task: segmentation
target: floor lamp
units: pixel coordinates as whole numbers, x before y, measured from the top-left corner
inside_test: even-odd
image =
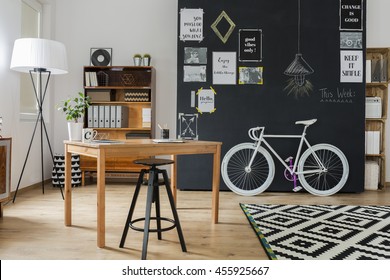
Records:
[[[31,78],[38,107],[38,113],[30,143],[19,179],[13,200],[14,203],[31,149],[37,128],[38,124],[40,124],[40,137],[41,159],[42,191],[44,194],[44,169],[43,150],[44,134],[45,134],[47,142],[54,165],[54,158],[43,115],[43,104],[45,99],[46,93],[51,75],[63,74],[67,74],[67,59],[65,46],[59,42],[45,39],[33,38],[24,38],[15,40],[12,56],[10,69],[20,72],[29,73]],[[42,81],[42,76],[47,76],[45,84]],[[64,198],[62,188],[60,187],[62,197]],[[36,81],[35,83],[34,76],[36,76]]]

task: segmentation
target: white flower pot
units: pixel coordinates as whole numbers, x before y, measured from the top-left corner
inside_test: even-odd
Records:
[[[146,66],[150,66],[150,58],[148,57],[143,57],[143,65]]]
[[[72,122],[68,122],[68,130],[69,140],[74,141],[81,141],[82,139],[82,131],[84,124],[79,122],[78,123]]]
[[[134,62],[134,66],[141,66],[142,58],[136,57],[133,58]]]

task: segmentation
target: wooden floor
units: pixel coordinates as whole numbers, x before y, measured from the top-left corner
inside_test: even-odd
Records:
[[[24,259],[97,260],[140,259],[142,239],[142,233],[130,230],[124,249],[118,247],[134,186],[122,183],[107,183],[106,188],[106,247],[102,249],[96,247],[96,185],[90,185],[73,189],[73,227],[64,227],[64,205],[59,189],[47,186],[44,195],[39,187],[18,193],[15,203],[8,203],[4,208],[4,216],[0,220],[0,259]],[[253,197],[242,197],[230,192],[220,192],[220,224],[211,224],[211,192],[203,191],[178,191],[178,210],[188,251],[183,254],[175,230],[163,233],[163,240],[158,241],[155,234],[149,237],[148,260],[213,260],[234,259],[245,260],[268,259],[259,241],[239,206],[239,203],[278,204],[340,204],[363,205],[390,205],[390,190],[385,191],[369,191],[359,194],[337,194],[330,197],[318,197],[305,193],[279,193],[269,192]],[[145,194],[141,191],[141,199],[136,214],[143,215]],[[163,203],[163,214],[168,205]],[[162,201],[166,196],[162,191]]]

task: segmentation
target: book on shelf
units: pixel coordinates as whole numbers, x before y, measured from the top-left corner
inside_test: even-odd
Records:
[[[90,76],[89,72],[85,72],[84,75],[85,73],[85,86],[89,87],[90,85],[91,87]]]
[[[85,72],[85,86],[89,87],[91,86],[95,87],[93,86],[98,86],[98,81],[97,77],[96,72]]]

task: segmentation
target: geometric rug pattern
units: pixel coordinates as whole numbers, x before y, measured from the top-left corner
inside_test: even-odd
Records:
[[[270,259],[299,260],[373,260],[390,259],[390,206],[362,206],[340,205],[278,205],[266,204],[262,205],[250,204],[240,204],[241,207],[267,253]]]

